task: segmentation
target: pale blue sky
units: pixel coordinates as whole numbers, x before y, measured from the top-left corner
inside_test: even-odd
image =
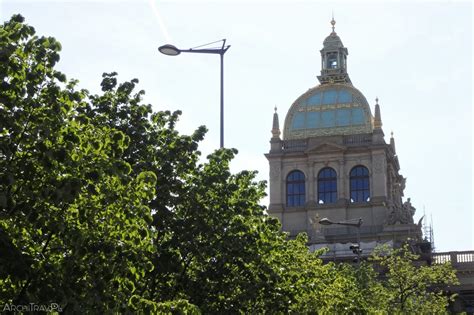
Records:
[[[436,247],[438,251],[473,249],[472,104],[472,4],[467,1],[452,1],[422,2],[368,1],[357,4],[345,1],[168,1],[148,0],[138,1],[35,1],[1,0],[0,15],[3,22],[14,13],[21,13],[40,35],[54,36],[62,43],[63,49],[58,67],[70,77],[78,79],[81,87],[98,93],[102,72],[118,71],[120,80],[140,79],[139,87],[147,92],[145,101],[153,104],[156,110],[181,109],[183,114],[179,128],[188,134],[199,125],[207,125],[210,130],[201,148],[205,155],[219,146],[219,56],[213,55],[182,54],[176,58],[158,54],[157,47],[168,42],[184,49],[225,38],[231,46],[225,57],[225,145],[240,150],[232,169],[256,169],[260,171],[259,179],[268,179],[268,165],[263,153],[268,152],[273,109],[277,105],[282,126],[287,111],[295,99],[308,89],[318,84],[316,77],[320,70],[320,50],[324,39],[330,32],[331,11],[335,13],[336,31],[349,51],[348,70],[353,83],[367,98],[373,109],[374,100],[378,95],[387,142],[393,129],[402,173],[408,179],[404,197],[410,197],[417,210],[415,220],[426,214],[433,217]]]

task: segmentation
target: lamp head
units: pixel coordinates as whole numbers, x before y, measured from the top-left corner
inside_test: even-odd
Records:
[[[330,225],[335,224],[327,218],[323,218],[318,222],[322,225]]]
[[[168,44],[161,46],[158,49],[160,52],[166,55],[171,56],[175,56],[180,54],[181,52],[178,48],[172,45]]]
[[[349,248],[354,251],[355,250],[359,250],[360,248],[361,247],[357,244],[351,244]]]

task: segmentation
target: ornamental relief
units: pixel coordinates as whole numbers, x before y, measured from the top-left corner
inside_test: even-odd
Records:
[[[275,164],[270,166],[270,180],[278,180],[280,177],[281,173],[280,166]]]
[[[332,128],[310,129],[304,130],[307,132],[291,132],[288,138],[295,138],[299,136],[307,137],[310,136],[316,136],[339,135],[364,133],[368,133],[372,131],[369,125],[365,126],[363,125],[356,127],[346,127]]]
[[[383,158],[377,158],[374,162],[374,172],[377,174],[379,174],[383,172],[385,164]]]
[[[338,109],[343,108],[363,108],[364,110],[364,107],[358,104],[346,103],[344,103],[340,104],[339,103],[335,104],[323,105],[311,106],[303,107],[298,109],[299,112],[305,112],[303,111],[310,112],[316,112],[321,111]]]

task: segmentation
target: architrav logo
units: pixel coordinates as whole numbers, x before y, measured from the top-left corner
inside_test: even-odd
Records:
[[[32,303],[28,303],[30,304],[17,304],[19,305],[11,304],[6,304],[4,305],[2,310],[3,312],[7,311],[16,312],[54,312],[54,311],[58,312],[62,312],[62,309],[60,305],[56,303],[52,303],[48,305]]]

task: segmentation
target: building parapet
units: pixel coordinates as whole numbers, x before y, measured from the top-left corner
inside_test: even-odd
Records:
[[[343,141],[342,141],[344,145],[352,145],[371,144],[372,142],[372,135],[370,134],[355,134],[353,135],[348,135],[343,137]]]
[[[333,142],[344,145],[349,146],[369,145],[373,144],[372,134],[356,134],[354,135],[350,135],[335,137],[331,137],[331,142]],[[283,151],[288,152],[292,152],[305,151],[308,147],[308,139],[293,139],[289,140],[283,140]]]
[[[284,140],[283,143],[283,150],[286,152],[303,151],[307,149],[307,140],[305,139],[298,139],[296,140]]]
[[[440,264],[444,263],[449,262],[457,269],[464,268],[474,268],[474,251],[453,251],[449,252],[433,253],[432,258],[433,263]]]

